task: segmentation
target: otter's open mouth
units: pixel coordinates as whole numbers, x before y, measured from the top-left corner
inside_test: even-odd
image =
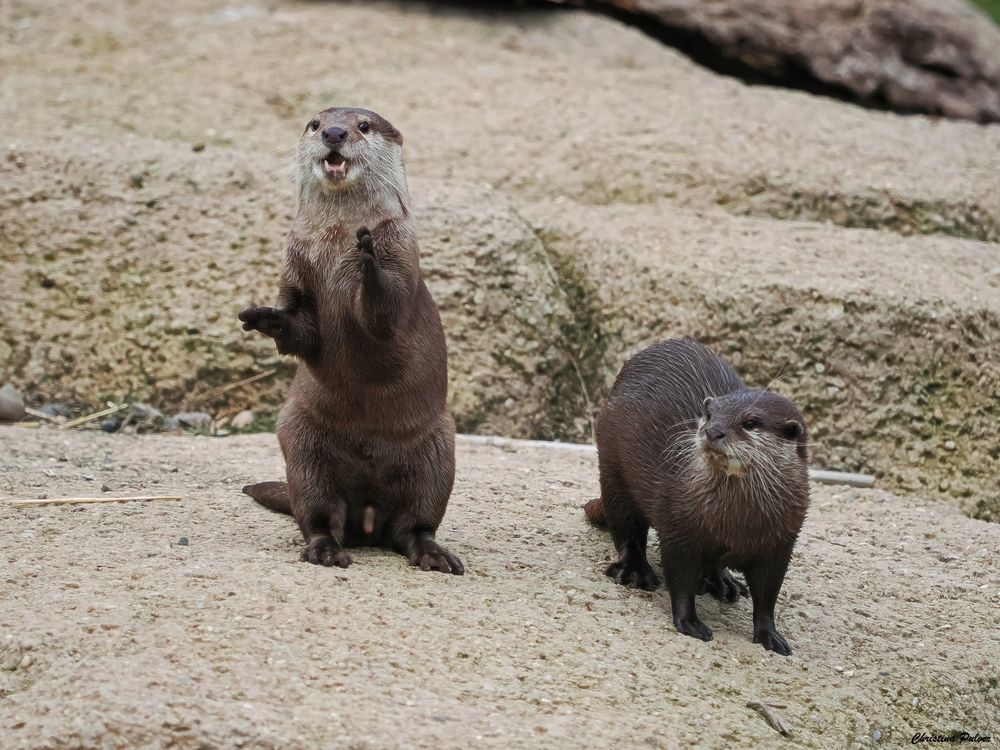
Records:
[[[327,178],[333,181],[339,181],[346,178],[348,169],[348,162],[342,155],[332,150],[323,160],[323,166],[324,172]]]

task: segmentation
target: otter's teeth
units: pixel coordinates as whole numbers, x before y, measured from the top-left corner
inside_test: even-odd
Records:
[[[334,164],[329,161],[324,160],[323,164],[326,175],[333,179],[341,179],[346,177],[347,169],[347,164],[346,160],[341,160],[339,164]]]

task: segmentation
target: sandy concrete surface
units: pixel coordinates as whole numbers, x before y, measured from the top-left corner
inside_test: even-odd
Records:
[[[795,651],[789,659],[750,643],[750,602],[725,607],[702,597],[701,613],[716,635],[708,645],[676,634],[669,623],[665,591],[650,594],[618,588],[601,574],[612,550],[608,536],[585,525],[579,505],[597,491],[595,459],[559,451],[460,446],[456,489],[439,538],[466,561],[464,578],[420,572],[389,551],[359,550],[347,571],[297,563],[300,539],[291,519],[255,507],[239,490],[248,481],[281,477],[282,465],[273,435],[226,438],[108,436],[99,433],[0,428],[0,498],[103,494],[181,494],[177,503],[17,509],[0,502],[0,734],[3,748],[410,748],[855,747],[908,745],[914,732],[960,730],[1000,736],[998,631],[1000,526],[966,518],[954,508],[872,490],[814,487],[813,505],[779,602],[778,623]],[[793,733],[785,739],[745,704],[753,700],[778,704]]]

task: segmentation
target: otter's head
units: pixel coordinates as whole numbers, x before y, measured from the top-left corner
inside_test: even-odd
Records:
[[[749,389],[744,389],[715,398],[706,398],[703,405],[703,413],[696,432],[696,446],[709,469],[731,476],[742,477],[759,472],[780,473],[791,464],[807,465],[808,460],[806,427],[802,415],[788,399],[774,393]]]
[[[316,195],[355,201],[366,198],[374,202],[397,203],[408,195],[402,157],[402,134],[378,113],[363,109],[334,107],[323,111],[307,123],[298,146],[298,178],[300,195]]]

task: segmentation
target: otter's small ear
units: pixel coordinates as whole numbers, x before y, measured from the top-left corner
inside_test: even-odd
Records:
[[[802,426],[798,421],[792,420],[788,420],[783,423],[780,428],[782,436],[786,439],[791,441],[795,441],[799,440],[802,434]]]
[[[703,402],[703,413],[706,418],[711,418],[711,409],[714,404],[715,399],[711,397],[706,397]]]

